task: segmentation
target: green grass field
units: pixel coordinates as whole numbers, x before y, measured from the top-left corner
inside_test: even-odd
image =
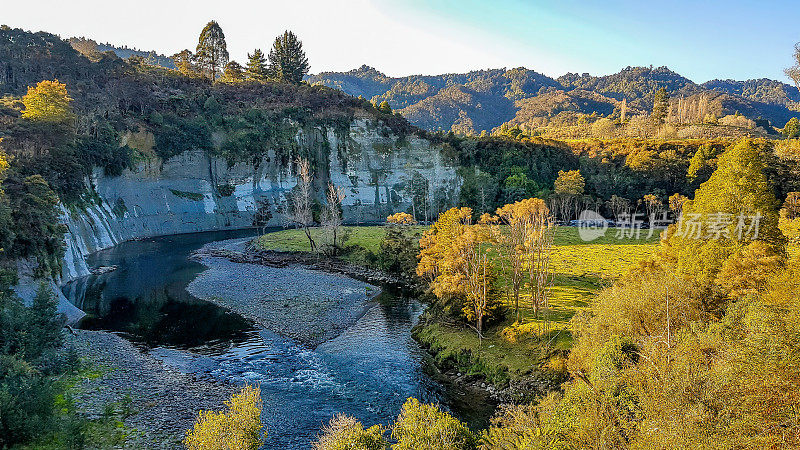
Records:
[[[554,278],[550,294],[550,309],[547,321],[542,317],[536,320],[528,302],[529,294],[523,291],[520,307],[523,319],[522,333],[515,342],[510,342],[501,335],[502,330],[514,323],[513,313],[509,311],[509,318],[485,332],[485,338],[480,342],[475,332],[467,328],[437,323],[427,326],[418,333],[418,338],[435,351],[438,358],[456,360],[468,370],[481,373],[489,379],[517,378],[536,370],[553,354],[571,347],[572,337],[568,330],[569,321],[577,312],[588,307],[595,295],[604,287],[609,285],[630,267],[647,258],[658,248],[659,233],[655,232],[648,238],[646,229],[639,238],[616,238],[616,229],[609,229],[605,236],[590,242],[583,242],[574,227],[559,227],[556,233],[552,258]],[[267,234],[258,238],[257,243],[261,248],[282,251],[310,251],[310,246],[303,231],[291,229]],[[351,233],[346,245],[359,245],[377,254],[385,231],[381,226],[364,227],[344,227]],[[321,243],[324,229],[312,229],[312,236]],[[414,230],[422,232],[426,227],[418,226]],[[505,280],[501,274],[501,285]],[[506,372],[502,377],[498,372]]]

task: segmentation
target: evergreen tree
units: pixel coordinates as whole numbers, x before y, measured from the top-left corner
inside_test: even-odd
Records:
[[[388,102],[389,101],[383,100],[385,101],[381,102],[377,109],[381,112],[387,114],[391,114],[392,110]]]
[[[295,34],[288,30],[276,38],[271,49],[268,57],[269,61],[269,67],[268,72],[269,78],[278,81],[295,84],[300,84],[304,76],[309,70],[309,65],[305,53],[302,48],[302,44],[297,38]]]
[[[221,80],[227,82],[239,82],[245,80],[245,70],[238,62],[234,61],[230,61],[225,67]]]
[[[217,22],[212,20],[205,26],[200,35],[196,51],[196,60],[202,74],[211,80],[215,80],[229,60],[229,56],[224,34]]]
[[[260,49],[255,49],[252,54],[248,54],[248,61],[245,75],[248,80],[261,81],[265,81],[267,77],[267,64],[266,59],[263,53]]]
[[[654,103],[651,117],[657,125],[664,124],[668,111],[669,107],[669,95],[666,90],[666,89],[662,87],[655,94]]]

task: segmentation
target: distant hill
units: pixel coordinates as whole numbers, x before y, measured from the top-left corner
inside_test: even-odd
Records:
[[[347,72],[326,72],[307,77],[307,82],[337,88],[354,96],[362,96],[377,104],[385,100],[413,124],[431,130],[451,130],[468,133],[489,131],[505,123],[520,125],[565,121],[582,114],[606,116],[619,115],[621,100],[626,100],[628,115],[651,111],[655,92],[663,86],[669,92],[673,108],[677,111],[679,99],[687,110],[686,101],[691,105],[708,102],[704,109],[720,117],[738,113],[754,120],[760,118],[768,119],[772,125],[780,128],[792,117],[800,115],[800,92],[794,87],[776,80],[764,79],[742,81],[716,80],[698,84],[665,67],[628,67],[615,74],[603,76],[569,73],[555,79],[525,68],[484,70],[458,74],[430,75],[415,75],[404,77],[390,77],[367,65]]]
[[[121,59],[127,59],[133,57],[142,57],[149,65],[155,65],[170,69],[175,69],[174,61],[169,57],[159,54],[154,51],[147,51],[129,48],[127,46],[119,47],[112,45],[108,43],[102,44],[90,39],[82,37],[74,37],[69,39],[69,43],[73,48],[94,61],[98,60],[100,55],[109,52],[111,52]]]

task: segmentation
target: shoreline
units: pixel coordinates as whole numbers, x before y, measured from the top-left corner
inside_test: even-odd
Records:
[[[236,384],[205,378],[199,378],[172,368],[159,359],[139,349],[130,341],[112,332],[82,330],[78,329],[72,334],[67,333],[66,345],[73,347],[102,372],[98,377],[82,379],[75,387],[74,399],[78,413],[91,420],[102,416],[106,407],[114,407],[129,398],[131,414],[121,421],[132,431],[123,448],[180,449],[186,432],[193,426],[197,413],[201,410],[220,410],[233,393],[240,389]]]
[[[364,280],[376,281],[366,276],[362,281],[343,270],[325,270],[296,259],[255,259],[249,256],[247,250],[247,240],[236,239],[210,243],[191,253],[189,258],[208,267],[190,282],[186,289],[192,296],[215,304],[250,320],[275,333],[312,349],[338,336],[358,321],[367,311],[381,292],[381,288]]]
[[[390,275],[380,270],[368,268],[333,257],[298,251],[263,250],[255,248],[249,242],[237,250],[218,248],[200,249],[213,257],[225,258],[232,262],[238,263],[255,264],[278,268],[297,267],[337,274],[402,291],[412,291],[416,288],[404,280]],[[420,339],[416,332],[412,329],[412,338],[430,357],[430,369],[435,370],[438,384],[449,385],[451,389],[455,388],[456,394],[461,395],[466,392],[476,393],[489,399],[496,404],[520,402],[534,392],[539,393],[551,390],[548,382],[535,377],[525,379],[515,380],[504,387],[499,387],[478,375],[467,375],[467,367],[456,368],[440,365],[430,344]],[[419,323],[416,328],[423,325]]]

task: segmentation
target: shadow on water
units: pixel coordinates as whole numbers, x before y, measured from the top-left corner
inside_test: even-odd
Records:
[[[191,296],[185,288],[205,267],[187,258],[191,252],[209,242],[254,236],[253,229],[236,232],[206,233],[166,237],[126,243],[90,256],[89,266],[118,265],[118,270],[100,275],[92,275],[65,285],[63,290],[68,299],[90,315],[81,324],[82,328],[122,332],[143,349],[173,368],[196,375],[238,383],[260,384],[265,407],[262,419],[268,431],[267,448],[306,449],[322,427],[336,412],[352,415],[367,425],[391,423],[408,397],[413,396],[423,401],[443,403],[460,418],[475,426],[484,426],[494,407],[478,394],[449,387],[445,388],[427,373],[426,354],[411,337],[411,332],[424,308],[418,301],[382,293],[357,322],[338,336],[312,350],[275,334],[217,306]]]
[[[201,264],[188,259],[189,254],[206,243],[217,240],[256,236],[255,230],[237,230],[222,232],[197,233],[148,239],[124,243],[113,248],[101,251],[89,256],[86,261],[92,267],[117,265],[118,270],[99,275],[92,275],[67,283],[62,289],[67,299],[88,314],[79,326],[85,329],[114,331],[124,333],[133,341],[149,347],[164,347],[187,350],[197,347],[247,339],[246,332],[255,330],[255,326],[248,321],[215,305],[191,296],[186,290],[187,284],[206,268]]]

